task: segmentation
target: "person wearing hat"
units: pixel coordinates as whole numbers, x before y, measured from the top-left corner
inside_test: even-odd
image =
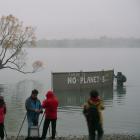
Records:
[[[46,99],[42,102],[42,106],[45,110],[45,119],[43,127],[42,135],[41,139],[44,140],[46,136],[47,132],[47,131],[49,127],[50,121],[51,123],[52,136],[51,138],[52,140],[55,139],[56,129],[57,113],[58,104],[58,100],[56,96],[55,96],[53,91],[49,90],[46,95]]]
[[[102,110],[104,110],[105,109],[102,99],[101,99],[97,90],[91,90],[90,92],[90,96],[86,103],[83,106],[83,112],[86,118],[88,128],[89,136],[89,140],[95,140],[96,134],[97,131],[97,139],[100,140],[102,139],[104,133],[103,128],[103,121]]]
[[[33,91],[32,89],[31,96],[26,99],[25,105],[27,112],[28,127],[28,137],[29,135],[29,130],[31,126],[37,126],[38,124],[40,112],[41,113],[43,112],[42,109],[41,103],[39,99],[37,98],[38,92],[38,90],[34,89]]]
[[[1,140],[5,139],[4,138],[4,120],[6,112],[6,104],[5,104],[3,96],[0,95],[0,136]]]

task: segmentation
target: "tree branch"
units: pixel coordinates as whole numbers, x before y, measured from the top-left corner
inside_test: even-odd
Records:
[[[0,19],[0,47],[2,48],[0,54],[0,69],[8,68],[25,74],[28,73],[33,73],[37,71],[38,66],[37,65],[36,70],[33,66],[33,71],[29,72],[25,72],[21,69],[25,66],[25,61],[22,61],[25,59],[21,59],[25,57],[24,53],[22,53],[22,49],[24,46],[24,45],[29,43],[30,41],[32,46],[36,39],[34,35],[34,30],[31,26],[23,27],[22,22],[18,22],[20,21],[15,17],[13,15],[9,15],[7,16],[2,16]]]
[[[15,70],[24,74],[35,73],[37,71],[26,72],[19,70],[19,69],[8,66],[4,66],[2,69],[6,68],[10,69]]]

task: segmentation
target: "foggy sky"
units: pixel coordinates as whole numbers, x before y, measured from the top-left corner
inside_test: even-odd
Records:
[[[23,25],[30,25],[36,28],[36,34],[38,39],[50,39],[73,38],[98,38],[105,35],[112,38],[121,37],[133,37],[140,38],[140,0],[0,0],[0,16],[5,15],[5,16],[11,14],[15,16],[25,23]]]

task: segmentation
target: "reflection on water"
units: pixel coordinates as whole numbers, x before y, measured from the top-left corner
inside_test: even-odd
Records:
[[[22,121],[26,113],[24,104],[27,97],[30,96],[31,90],[35,88],[39,90],[39,92],[42,92],[43,86],[42,84],[36,81],[30,80],[31,81],[25,80],[23,81],[21,81],[16,84],[12,85],[0,85],[0,95],[1,93],[4,97],[6,102],[7,108],[8,111],[7,111],[5,123],[6,128],[9,134],[16,135],[20,127]],[[65,92],[56,92],[57,97],[58,95],[59,103],[59,117],[61,121],[61,119],[65,112],[67,113],[71,113],[73,112],[77,113],[77,112],[81,113],[82,112],[82,108],[81,107],[85,101],[89,98],[89,92],[91,91],[79,91],[81,92],[73,91]],[[113,89],[111,88],[102,90],[99,91],[100,95],[104,101],[106,105],[107,106],[111,106],[113,98]],[[22,130],[23,131],[22,133],[26,134],[27,121],[25,123]],[[65,121],[60,122],[62,126],[63,122],[65,125]],[[61,113],[63,113],[62,117],[61,114]],[[64,129],[66,128],[61,128]]]
[[[117,91],[118,97],[119,95],[122,96],[123,94],[123,97],[126,93],[126,87],[124,86],[120,87],[117,87]]]
[[[24,80],[26,81],[20,81],[19,83],[12,85],[0,85],[0,94],[3,95],[6,103],[7,109],[7,111],[5,123],[7,131],[11,134],[14,134],[18,132],[19,126],[20,125],[25,114],[26,113],[25,108],[25,100],[29,95],[30,97],[31,90],[35,88],[39,90],[41,93],[42,85],[40,83],[32,80],[28,81]]]
[[[132,127],[134,132],[139,129],[139,123],[135,123],[139,122],[139,118],[136,117],[139,115],[132,116],[132,113],[130,113],[129,109],[131,105],[127,104],[129,103],[129,98],[128,96],[126,101],[127,90],[126,92],[126,87],[121,87],[123,88],[114,88],[100,89],[98,90],[100,95],[104,102],[106,109],[104,112],[105,128],[106,132],[110,132],[111,131],[116,132],[120,132],[123,128],[126,132],[129,131],[131,132]],[[79,91],[81,92],[73,91],[62,91],[60,92],[56,92],[56,96],[57,95],[59,100],[58,121],[59,135],[80,135],[87,134],[87,132],[86,123],[82,113],[82,107],[81,107],[84,103],[89,97],[89,92],[91,91]],[[30,80],[26,80],[24,81],[20,81],[19,83],[11,85],[0,85],[0,93],[4,96],[7,106],[7,113],[5,123],[6,129],[8,134],[11,135],[17,135],[18,132],[26,112],[24,104],[27,97],[30,96],[31,90],[35,88],[39,90],[40,93],[44,92],[43,91],[44,85],[36,81]],[[25,121],[21,132],[22,136],[27,134],[27,121]],[[39,98],[42,101],[44,97],[44,93],[40,94]],[[129,115],[126,120],[127,112]],[[42,131],[42,124],[40,130]],[[133,112],[135,113],[135,111],[133,108]],[[135,117],[135,121],[134,121],[133,117]],[[130,123],[132,126],[131,128]],[[40,118],[41,120],[41,115]],[[77,131],[74,130],[76,129]]]
[[[56,95],[58,96],[60,103],[60,107],[73,106],[79,106],[79,107],[83,105],[83,104],[89,97],[89,92],[91,91],[86,90],[88,91],[82,90],[84,91],[74,91],[70,90],[72,91],[56,91]],[[109,89],[104,89],[98,90],[99,92],[99,94],[104,101],[106,105],[111,105],[111,103],[113,99],[113,88],[107,88]]]
[[[4,88],[2,84],[0,84],[0,93],[1,95],[4,91]]]
[[[120,71],[125,72],[127,76],[127,80],[126,87],[120,88],[113,87],[113,89],[100,89],[99,92],[104,101],[106,109],[103,113],[104,115],[104,121],[105,133],[116,133],[120,132],[137,133],[139,134],[140,126],[140,101],[139,103],[140,95],[140,90],[139,86],[140,80],[140,74],[139,76],[140,66],[136,64],[138,64],[140,53],[139,49],[123,49],[99,48],[89,49],[85,48],[81,49],[77,48],[68,48],[70,49],[59,48],[51,49],[53,48],[42,49],[28,49],[27,51],[29,54],[28,64],[32,64],[36,59],[41,60],[46,63],[47,61],[47,68],[40,72],[32,75],[22,75],[12,71],[8,70],[1,71],[0,75],[1,81],[0,88],[0,92],[5,98],[8,109],[5,122],[7,133],[17,134],[26,111],[24,105],[25,100],[30,94],[32,89],[36,88],[40,91],[39,99],[43,100],[46,89],[50,89],[51,85],[51,72],[58,72],[85,71],[93,71],[105,69],[110,69],[114,68],[115,72]],[[71,134],[80,135],[87,134],[87,129],[85,119],[82,114],[81,105],[86,101],[89,96],[89,91],[76,92],[74,91],[72,92],[65,92],[61,93],[57,92],[56,93],[60,101],[60,108],[58,111],[58,135],[67,135]],[[27,130],[27,123],[25,123],[22,130],[21,134],[25,134]],[[21,81],[19,80],[24,80],[16,84],[7,84]],[[34,80],[25,80],[29,78]],[[54,54],[54,57],[51,55]],[[5,85],[1,84],[5,83]]]
[[[127,87],[123,86],[118,87],[118,85],[114,91],[114,94],[116,94],[116,99],[115,99],[119,105],[122,105],[126,102],[124,102],[126,94],[126,88]]]

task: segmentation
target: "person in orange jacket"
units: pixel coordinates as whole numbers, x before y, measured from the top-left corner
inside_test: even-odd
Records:
[[[4,138],[4,122],[6,111],[6,106],[3,96],[0,96],[0,136],[1,140],[5,139]]]
[[[103,102],[100,97],[98,93],[98,91],[94,90],[93,89],[90,93],[90,97],[86,103],[84,104],[83,108],[83,112],[86,118],[88,127],[89,135],[89,140],[95,140],[95,135],[97,130],[98,135],[97,136],[97,138],[99,140],[101,140],[104,132],[103,131],[103,121],[102,110],[104,110],[104,107]]]
[[[58,100],[56,96],[55,96],[53,91],[49,90],[46,95],[46,99],[42,102],[42,106],[45,110],[45,119],[43,127],[42,136],[41,138],[42,140],[45,139],[47,132],[50,122],[51,122],[52,132],[52,140],[55,139],[56,129],[57,113],[58,104]]]

